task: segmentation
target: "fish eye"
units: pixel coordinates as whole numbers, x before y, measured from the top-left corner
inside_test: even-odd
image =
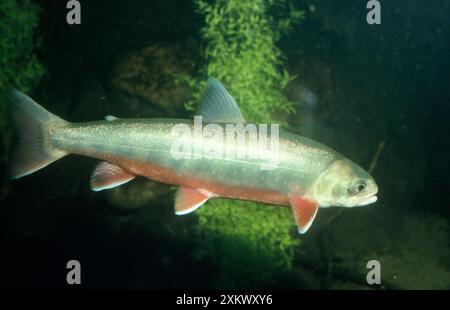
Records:
[[[367,187],[367,183],[363,180],[359,180],[347,190],[350,195],[360,194],[361,193],[365,191]]]
[[[363,180],[359,180],[356,185],[355,188],[355,192],[360,193],[364,191],[366,189],[367,185],[365,181]]]

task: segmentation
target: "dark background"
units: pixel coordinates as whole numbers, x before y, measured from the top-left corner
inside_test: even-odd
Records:
[[[330,209],[304,238],[293,279],[279,279],[276,286],[289,288],[361,288],[364,285],[354,283],[351,268],[343,262],[340,266],[339,259],[346,259],[339,249],[354,249],[373,244],[367,254],[388,252],[395,257],[415,257],[405,261],[403,272],[411,274],[421,267],[426,269],[432,260],[438,264],[429,270],[430,276],[449,273],[448,220],[450,186],[447,180],[449,151],[450,5],[445,1],[382,1],[382,25],[370,26],[365,21],[365,1],[295,1],[297,7],[306,11],[306,18],[278,43],[285,56],[288,71],[299,76],[299,82],[320,96],[319,106],[313,112],[314,124],[308,124],[311,136],[345,154],[365,167],[368,166],[380,141],[386,143],[373,174],[380,187],[378,206],[370,210],[345,211],[337,220],[330,221],[335,215]],[[12,183],[11,195],[0,209],[2,247],[0,256],[1,287],[39,288],[67,288],[65,265],[71,258],[82,262],[82,287],[114,287],[115,288],[183,288],[210,287],[214,268],[213,262],[201,262],[192,258],[192,240],[176,230],[192,224],[196,218],[178,219],[172,213],[173,198],[170,192],[161,195],[159,202],[144,208],[125,210],[113,207],[107,193],[91,193],[88,181],[96,160],[70,156],[41,171]],[[49,110],[69,121],[89,121],[103,118],[105,114],[132,115],[143,106],[142,116],[156,117],[164,114],[156,102],[118,90],[111,81],[118,62],[129,53],[156,44],[171,45],[175,42],[184,49],[194,70],[202,66],[200,33],[204,18],[197,14],[191,1],[82,1],[82,25],[67,25],[65,1],[40,1],[42,12],[39,30],[43,45],[37,52],[48,71],[33,96]],[[326,260],[318,253],[324,242],[332,245],[334,254],[339,258],[335,263],[343,268],[335,282],[325,283]],[[449,288],[449,281],[421,280],[420,277],[396,283],[397,278],[390,278],[393,288]],[[416,254],[422,246],[437,236],[444,241],[429,245],[434,247],[429,256]],[[188,115],[180,107],[168,118]],[[302,126],[293,119],[290,122],[302,134]],[[309,272],[312,281],[301,276],[302,272]],[[408,232],[416,228],[422,235],[412,235]],[[442,229],[435,233],[434,223]]]

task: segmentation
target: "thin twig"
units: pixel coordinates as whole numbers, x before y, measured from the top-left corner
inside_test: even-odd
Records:
[[[381,153],[383,149],[385,144],[384,141],[380,141],[378,147],[378,148],[369,166],[368,171],[370,173],[372,173],[376,166]]]

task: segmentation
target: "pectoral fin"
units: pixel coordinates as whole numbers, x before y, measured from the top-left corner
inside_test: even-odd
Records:
[[[94,191],[99,191],[116,187],[126,183],[131,180],[135,178],[135,175],[131,174],[120,167],[114,165],[107,162],[102,162],[97,165],[91,177],[91,189]]]
[[[310,227],[317,213],[318,209],[318,204],[315,202],[308,199],[297,196],[290,197],[291,206],[297,227],[300,234],[304,234]]]
[[[201,191],[194,189],[184,187],[180,187],[176,193],[175,204],[175,213],[178,215],[182,215],[190,213],[194,211],[204,204],[210,197],[206,192]]]

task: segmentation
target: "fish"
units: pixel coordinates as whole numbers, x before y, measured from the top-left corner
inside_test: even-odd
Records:
[[[175,214],[180,215],[191,213],[206,203],[209,199],[222,198],[253,201],[265,204],[291,207],[298,232],[303,235],[310,227],[319,209],[335,206],[346,207],[366,206],[377,201],[378,185],[369,173],[339,153],[317,141],[280,129],[277,137],[277,148],[266,148],[266,158],[277,157],[276,165],[269,169],[262,169],[262,158],[249,157],[235,158],[217,155],[203,156],[173,156],[174,144],[181,139],[174,135],[174,128],[180,126],[195,131],[193,119],[147,118],[127,119],[107,116],[105,120],[80,123],[71,123],[53,114],[18,90],[12,90],[10,94],[10,107],[13,122],[18,134],[17,144],[12,155],[11,178],[17,179],[33,173],[70,154],[92,157],[100,160],[91,175],[90,186],[94,192],[113,188],[129,182],[137,176],[178,187],[174,198]],[[218,80],[209,77],[197,113],[206,124],[214,124],[222,129],[231,124],[239,125],[252,124],[246,122],[236,101]],[[234,140],[226,141],[226,147],[233,152],[248,152],[255,149],[254,140],[245,135],[243,144]],[[212,139],[202,134],[193,141],[212,148],[225,144],[223,140]]]

